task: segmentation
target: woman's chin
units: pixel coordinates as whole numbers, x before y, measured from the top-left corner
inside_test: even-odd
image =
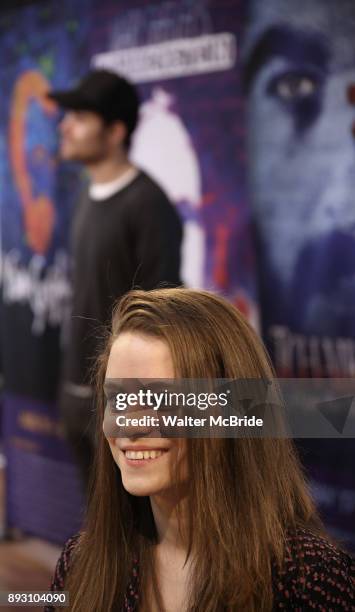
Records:
[[[122,478],[122,483],[125,490],[130,494],[134,496],[151,496],[157,494],[161,492],[161,487],[157,486],[151,485],[145,481],[143,482],[139,482],[139,479],[134,479],[134,482],[132,478],[126,479]]]

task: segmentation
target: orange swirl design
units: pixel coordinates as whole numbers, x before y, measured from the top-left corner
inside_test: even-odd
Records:
[[[23,217],[25,232],[25,238],[28,245],[33,251],[39,254],[45,254],[51,242],[55,219],[55,207],[53,201],[46,195],[33,196],[31,178],[26,164],[25,145],[27,111],[31,100],[36,99],[45,113],[50,116],[56,113],[56,105],[46,98],[45,94],[51,86],[46,79],[40,72],[32,70],[22,73],[15,83],[12,100],[9,129],[9,150],[14,179],[19,193],[23,210]]]

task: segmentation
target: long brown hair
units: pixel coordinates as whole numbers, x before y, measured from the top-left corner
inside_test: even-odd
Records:
[[[118,469],[113,459],[102,429],[105,404],[103,386],[109,353],[114,341],[122,331],[136,331],[166,340],[171,352],[177,378],[274,378],[273,370],[261,341],[242,315],[227,301],[209,292],[178,288],[147,291],[135,290],[125,295],[114,311],[111,331],[97,369],[98,404],[97,409],[97,448],[90,496],[85,522],[65,587],[70,593],[70,611],[75,612],[111,612],[122,609],[135,554],[139,560],[140,598],[154,582],[154,547],[156,543],[149,498],[134,498],[123,487]],[[187,452],[189,475],[189,521],[190,547],[194,560],[188,609],[193,612],[250,611],[271,611],[273,602],[271,571],[273,562],[282,567],[287,531],[301,525],[320,533],[322,527],[310,495],[292,442],[287,439],[209,439],[187,439]]]

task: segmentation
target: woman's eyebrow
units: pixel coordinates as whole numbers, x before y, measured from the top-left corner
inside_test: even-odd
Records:
[[[176,384],[176,382],[174,383],[175,378],[174,380],[168,379],[145,379],[139,381],[144,388],[147,389],[162,389],[164,386],[164,389],[175,388]]]
[[[250,89],[257,74],[263,66],[276,57],[284,58],[294,62],[307,64],[325,72],[327,71],[330,58],[330,49],[326,37],[319,32],[307,32],[285,25],[275,25],[266,30],[256,43],[248,57],[243,72],[243,79],[247,92]]]
[[[124,387],[124,379],[106,379],[103,385],[103,389],[106,396],[119,393],[137,393],[141,389],[145,391],[147,390],[158,391],[163,391],[178,388],[175,379],[156,379],[129,379],[131,383],[133,380],[136,384],[136,389],[130,388],[128,389]]]

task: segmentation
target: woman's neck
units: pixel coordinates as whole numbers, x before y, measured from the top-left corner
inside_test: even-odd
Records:
[[[158,541],[159,545],[165,548],[173,547],[174,549],[187,550],[186,525],[186,500],[182,496],[178,499],[166,496],[158,495],[150,497],[151,506],[158,536]]]

